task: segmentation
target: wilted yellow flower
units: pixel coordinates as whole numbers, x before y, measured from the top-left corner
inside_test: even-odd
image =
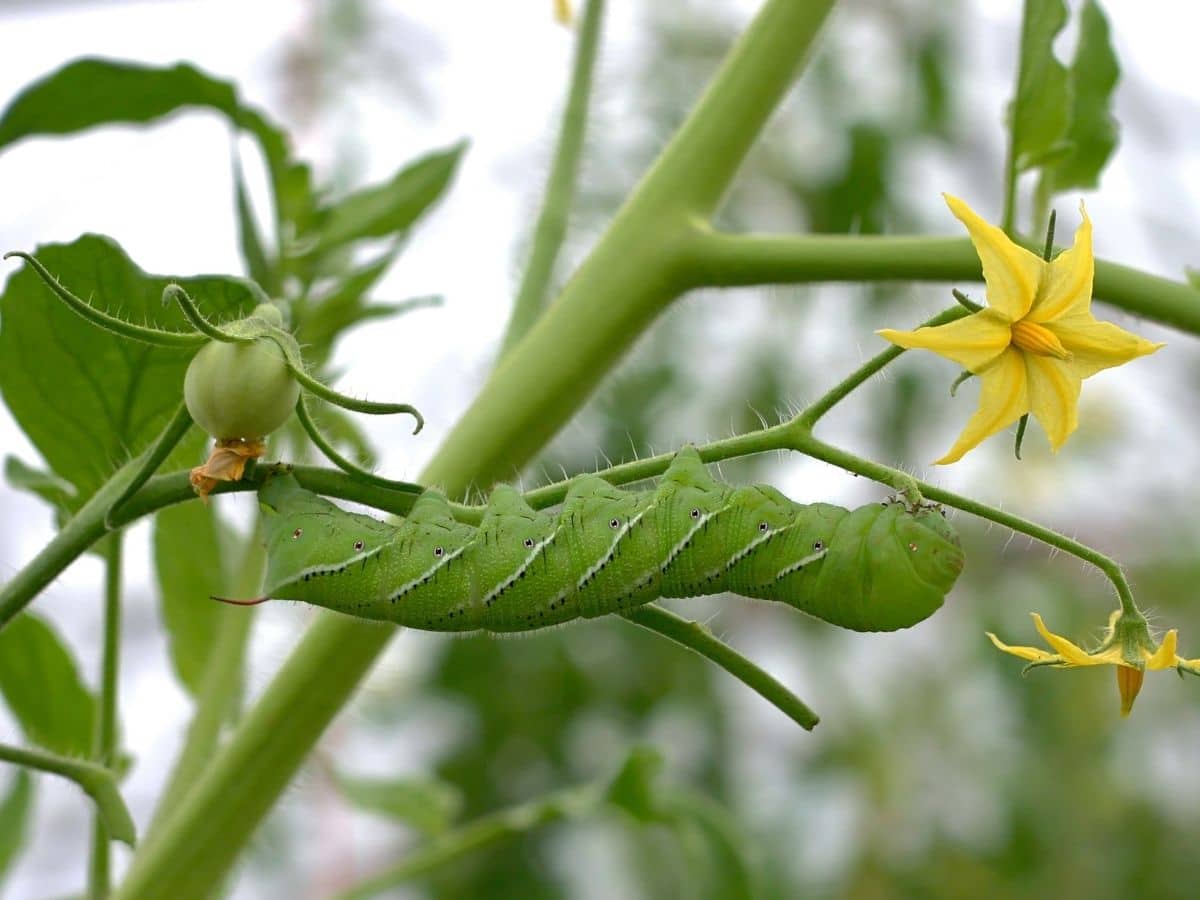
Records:
[[[190,472],[190,483],[202,501],[207,502],[208,497],[221,481],[235,482],[242,478],[249,460],[262,457],[266,451],[266,444],[262,441],[247,441],[240,438],[217,441],[205,464],[194,468]]]
[[[1118,608],[1110,617],[1104,638],[1099,647],[1089,652],[1063,637],[1048,630],[1039,614],[1031,613],[1038,632],[1054,652],[1028,647],[1006,645],[989,631],[988,636],[998,649],[1029,661],[1029,668],[1040,666],[1069,667],[1115,665],[1121,704],[1121,716],[1127,716],[1142,685],[1145,669],[1160,670],[1174,668],[1178,671],[1200,675],[1200,659],[1186,660],[1176,655],[1177,633],[1175,629],[1168,631],[1159,645],[1154,644],[1145,620],[1140,614],[1127,614]]]
[[[882,330],[877,333],[900,347],[928,349],[952,360],[981,378],[980,405],[952,448],[936,464],[955,462],[985,439],[1031,411],[1043,427],[1055,452],[1078,426],[1077,403],[1082,379],[1162,348],[1111,323],[1097,321],[1090,312],[1094,266],[1091,223],[1081,202],[1082,221],[1076,233],[1074,246],[1048,262],[1010,240],[1001,229],[986,222],[958,198],[943,195],[953,214],[965,225],[981,261],[989,306],[967,317],[948,324],[909,331]]]

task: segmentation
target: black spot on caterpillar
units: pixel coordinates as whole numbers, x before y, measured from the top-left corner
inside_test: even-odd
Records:
[[[938,610],[965,562],[954,529],[937,508],[874,503],[852,510],[828,504],[798,504],[766,484],[731,488],[712,479],[694,447],[679,451],[655,490],[629,493],[595,475],[574,480],[558,514],[533,510],[511,485],[495,488],[478,527],[456,522],[444,497],[433,489],[421,494],[406,519],[395,525],[346,511],[301,487],[291,476],[275,476],[260,491],[269,549],[265,596],[302,601],[344,613],[425,630],[515,632],[623,611],[658,599],[727,592],[785,603],[832,624],[860,631],[886,631],[912,626]]]

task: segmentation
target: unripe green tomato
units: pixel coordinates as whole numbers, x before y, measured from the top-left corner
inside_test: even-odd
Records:
[[[295,408],[299,395],[299,386],[290,371],[278,346],[271,339],[242,343],[212,342],[203,347],[192,360],[185,375],[184,394],[186,406],[196,423],[218,440],[242,439],[253,440],[265,437],[283,424]]]

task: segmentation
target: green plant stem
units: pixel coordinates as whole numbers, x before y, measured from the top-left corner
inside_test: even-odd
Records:
[[[186,470],[154,477],[113,517],[111,528],[105,524],[105,514],[136,466],[136,459],[124,467],[90,499],[18,573],[0,586],[0,629],[25,607],[72,562],[111,530],[119,529],[162,508],[196,498]],[[304,487],[325,495],[371,505],[378,509],[403,515],[411,508],[417,494],[383,490],[362,483],[336,470],[299,466],[287,467]],[[218,494],[256,490],[272,467],[260,465],[253,475],[239,482],[219,484],[213,493]],[[468,514],[478,514],[478,509],[467,507]]]
[[[104,550],[105,579],[103,627],[104,632],[99,699],[99,714],[97,718],[93,752],[93,757],[100,766],[111,770],[117,756],[120,641],[121,622],[122,538],[120,532],[107,537]],[[102,815],[97,811],[93,824],[91,855],[89,870],[89,900],[105,900],[110,890],[110,836]]]
[[[588,785],[555,792],[542,798],[481,817],[434,840],[412,853],[396,865],[366,880],[337,896],[335,900],[364,900],[409,881],[481,848],[564,818],[584,815],[601,807],[604,802],[604,788],[599,785]]]
[[[199,347],[209,340],[203,335],[194,333],[172,332],[132,324],[93,307],[70,291],[32,255],[19,251],[4,253],[4,259],[15,257],[24,260],[42,279],[50,290],[78,314],[93,324],[116,335],[152,345],[175,347]]]
[[[150,834],[177,808],[216,752],[224,725],[231,720],[243,684],[246,648],[256,615],[255,609],[236,609],[222,606],[217,634],[195,700],[195,710],[187,731],[183,746],[159,798],[150,827]],[[231,586],[234,596],[247,596],[258,590],[261,584],[265,550],[256,539],[247,544]]]
[[[95,763],[61,756],[39,749],[14,747],[10,745],[0,744],[0,760],[29,768],[62,776],[74,782],[90,797],[104,817],[109,833],[113,838],[133,846],[136,840],[135,825],[117,789],[115,776],[111,771]]]
[[[679,243],[693,218],[707,214],[723,193],[746,151],[787,89],[834,0],[769,0],[719,70],[701,101],[554,304],[495,372],[418,482],[440,484],[453,497],[475,484],[485,486],[525,465],[574,412],[667,303],[685,286],[676,269]],[[187,797],[136,856],[117,896],[125,900],[165,897],[182,900],[207,896],[223,879],[244,846],[337,711],[343,707],[394,630],[345,617],[322,614]]]
[[[892,237],[813,235],[729,235],[699,227],[694,233],[686,265],[691,286],[725,287],[788,283],[889,281],[894,280],[946,282],[982,280],[979,259],[968,239],[904,236]],[[1094,296],[1136,315],[1195,334],[1200,334],[1200,289],[1105,260],[1096,260]],[[1040,242],[1019,241],[1038,254],[1042,249]]]
[[[726,59],[700,101],[559,296],[520,343],[521,354],[511,353],[495,370],[472,405],[448,436],[422,481],[464,491],[469,485],[481,488],[514,476],[553,436],[664,308],[688,287],[683,268],[694,222],[708,215],[727,188],[747,150],[786,91],[834,0],[769,0]]]
[[[186,434],[194,422],[185,404],[181,404],[151,447],[137,459],[136,471],[124,489],[105,514],[105,525],[111,528],[116,512],[137,492],[162,464]]]
[[[819,717],[802,701],[771,675],[716,637],[708,627],[698,622],[687,620],[655,604],[651,603],[623,613],[623,617],[633,623],[667,638],[701,655],[729,673],[753,690],[806,730],[811,730],[819,723]]]
[[[541,210],[533,233],[531,250],[510,316],[498,359],[502,359],[532,326],[541,313],[567,229],[569,213],[572,205],[586,130],[591,87],[606,0],[587,0],[580,25],[567,102],[563,115],[556,150],[543,197]]]
[[[892,346],[877,354],[836,385],[803,411],[796,419],[796,423],[810,429],[837,404],[890,363],[904,353],[906,349],[896,346]],[[934,327],[958,320],[970,314],[968,310],[954,306],[923,322],[919,327]]]
[[[822,442],[803,427],[795,427],[791,447],[809,456],[898,489],[913,483],[924,497],[1009,528],[1070,554],[1097,567],[1114,585],[1123,611],[1139,614],[1119,564],[1109,557],[1073,539],[1023,518],[916,479],[904,472],[860,457]]]
[[[179,284],[167,284],[163,291],[162,298],[164,306],[172,302],[177,302],[184,315],[196,330],[208,339],[229,343],[245,343],[253,339],[229,334],[207,320],[184,289]]]
[[[316,396],[330,403],[348,410],[371,415],[409,414],[417,421],[413,433],[419,433],[424,426],[424,419],[418,410],[409,404],[368,401],[347,396],[335,391],[311,376],[300,367],[292,364],[289,359],[289,367],[300,385]]]
[[[399,490],[419,493],[424,488],[413,483],[388,479],[377,475],[356,464],[341,454],[320,430],[308,409],[305,396],[302,391],[296,404],[296,414],[301,425],[315,446],[337,467],[350,475],[375,486],[390,490]]]

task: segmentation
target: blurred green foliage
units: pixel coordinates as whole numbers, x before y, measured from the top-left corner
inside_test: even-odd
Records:
[[[1200,865],[1190,845],[1200,821],[1200,784],[1190,760],[1200,722],[1172,678],[1151,676],[1131,720],[1120,721],[1110,670],[1020,673],[1015,661],[994,652],[983,633],[993,629],[1012,644],[1035,642],[1027,610],[1040,609],[1056,631],[1082,639],[1104,624],[1106,586],[1077,565],[961,519],[971,561],[946,610],[910,633],[855,636],[766,605],[688,603],[689,615],[714,614],[721,635],[756,657],[827,715],[815,733],[807,735],[700,659],[620,621],[595,621],[519,640],[423,636],[434,655],[416,690],[456,710],[465,724],[435,755],[434,771],[416,778],[326,774],[347,801],[431,835],[572,785],[604,778],[629,757],[607,796],[628,815],[557,819],[456,860],[418,882],[421,895],[440,898],[697,897],[832,898],[1187,897]],[[905,182],[907,167],[923,153],[968,154],[972,148],[960,128],[958,5],[918,0],[909,3],[849,4],[861,33],[884,35],[896,52],[872,63],[871,79],[888,86],[890,103],[863,91],[863,60],[835,31],[743,172],[721,218],[724,227],[866,234],[929,230]],[[806,288],[687,299],[665,316],[534,473],[575,472],[773,420],[860,362],[854,346],[832,346],[828,325],[863,336],[884,319],[903,325],[947,304],[946,291],[880,285],[852,289],[836,309]],[[270,126],[190,68],[176,70],[201,96],[262,137],[285,196],[284,217],[308,243],[298,254],[261,235],[239,186],[239,226],[249,270],[259,282],[285,290],[309,358],[325,366],[345,329],[392,311],[366,299],[400,249],[407,230],[446,189],[462,148],[441,151],[402,168],[393,179],[333,201],[312,186]],[[639,67],[605,90],[629,93],[619,122],[594,122],[564,276],[695,98],[736,34],[721,7],[646,3]],[[907,359],[851,403],[871,415],[839,421],[863,453],[889,462],[925,459],[945,411],[946,372]],[[1200,619],[1187,589],[1200,574],[1200,533],[1168,536],[1152,523],[1122,521],[1115,509],[1108,523],[1088,526],[1107,551],[1130,562],[1133,584],[1165,623],[1200,636]],[[374,2],[340,0],[327,11],[332,36],[321,55],[301,46],[288,56],[293,88],[313,104],[315,76],[346,72],[346,59],[373,40]],[[1039,105],[1081,84],[1073,102],[1104,114],[1116,64],[1080,62],[1108,45],[1091,2],[1084,5],[1083,46],[1069,69],[1042,56],[1055,90],[1034,80],[1017,88]],[[1104,161],[1070,155],[1082,119],[1052,107],[1016,148],[1057,187],[1089,184]],[[373,694],[360,703],[376,741],[388,747],[424,724],[422,709]],[[274,814],[264,850],[300,855],[298,814],[285,806]],[[11,462],[8,475],[56,503],[70,502],[69,484]],[[1021,470],[997,470],[1027,496],[1056,477],[1035,452]],[[725,466],[729,480],[772,479],[786,469],[773,457]],[[0,856],[15,842],[4,815],[28,803],[15,782],[0,808]],[[367,458],[371,450],[354,425],[327,412],[340,442]],[[378,256],[347,252],[345,243],[383,236],[394,241]],[[206,523],[165,524],[158,543],[177,544]],[[1085,457],[1105,464],[1106,436],[1079,435]],[[1048,53],[1061,25],[1049,3],[1040,48]],[[175,653],[182,679],[195,683],[195,649]],[[723,307],[750,306],[729,338]],[[641,744],[655,748],[666,766],[647,761],[628,752]],[[395,846],[363,867],[393,860],[409,842],[397,836]],[[290,435],[286,453],[298,459],[303,437]]]

